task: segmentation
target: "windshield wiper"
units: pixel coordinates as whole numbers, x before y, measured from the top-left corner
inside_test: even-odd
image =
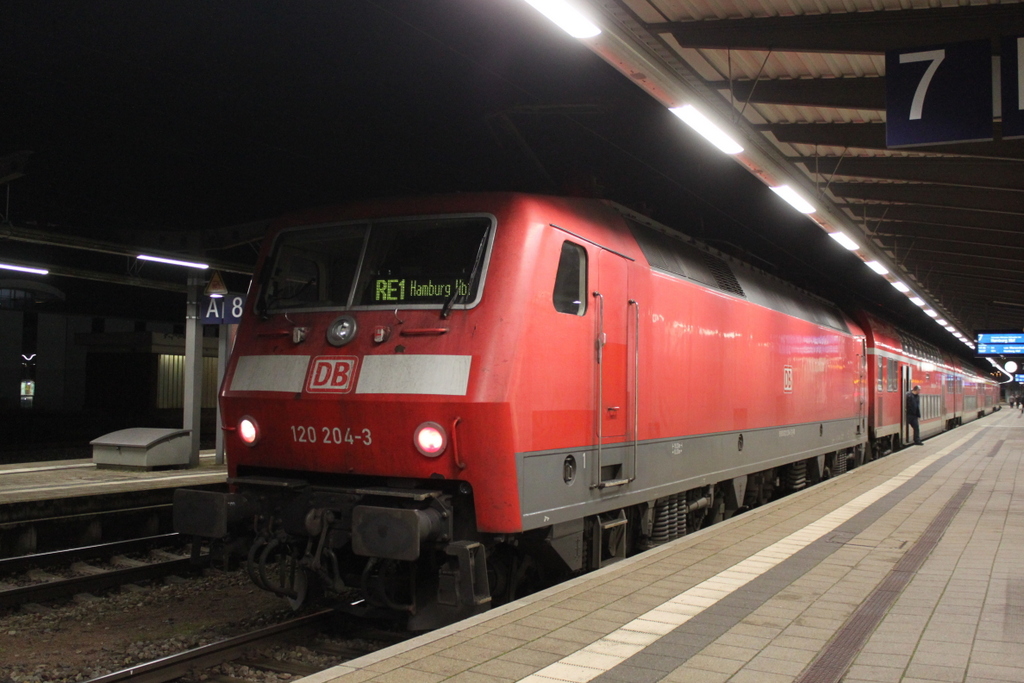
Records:
[[[474,291],[474,285],[481,263],[486,244],[489,231],[485,230],[478,247],[473,266],[470,274],[466,295],[460,295],[456,287],[454,293],[444,305],[441,312],[441,318],[446,319],[449,315],[453,307],[460,296],[468,296],[470,292]]]

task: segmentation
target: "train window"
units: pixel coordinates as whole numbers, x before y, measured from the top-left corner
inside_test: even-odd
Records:
[[[896,360],[892,359],[888,359],[887,362],[888,366],[887,379],[887,388],[889,392],[893,392],[898,391],[899,386],[898,383],[898,365]]]
[[[886,359],[878,355],[877,360],[877,380],[876,385],[877,392],[883,392],[885,389],[885,379]]]
[[[365,236],[366,225],[358,226],[338,226],[285,232],[281,235],[272,257],[262,304],[269,311],[317,306],[345,306],[354,279],[359,256]]]
[[[566,241],[562,245],[555,280],[553,294],[553,303],[556,311],[580,316],[586,313],[587,271],[586,251],[579,245]]]
[[[356,292],[356,304],[365,306],[422,305],[450,307],[457,304],[468,305],[475,302],[483,272],[491,220],[484,217],[446,217],[433,219],[400,221],[373,224]]]
[[[315,227],[289,230],[281,233],[263,276],[262,309],[270,312],[300,308],[360,306],[442,308],[473,305],[478,297],[484,272],[493,218],[480,216],[457,216]]]

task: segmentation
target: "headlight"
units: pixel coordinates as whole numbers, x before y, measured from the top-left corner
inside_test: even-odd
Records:
[[[444,429],[438,424],[434,422],[425,422],[417,427],[414,433],[414,444],[420,453],[428,457],[436,457],[442,454],[446,448],[447,444],[447,436]]]
[[[253,446],[258,441],[260,436],[260,432],[257,424],[253,418],[246,416],[241,419],[238,424],[238,432],[239,436],[244,443],[249,446]]]
[[[349,343],[353,340],[357,331],[357,323],[354,317],[347,315],[343,315],[333,321],[329,326],[327,330],[327,341],[334,346],[339,347]]]

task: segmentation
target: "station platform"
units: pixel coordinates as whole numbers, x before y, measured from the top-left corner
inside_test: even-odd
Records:
[[[200,468],[187,470],[179,469],[152,470],[98,467],[89,459],[67,460],[0,465],[0,503],[11,503],[55,500],[55,499],[157,489],[222,484],[226,481],[226,465],[216,465],[214,451],[203,451],[200,455]]]
[[[1024,421],[1019,410],[1004,410],[717,525],[513,603],[302,679],[303,683],[433,683],[441,680],[456,683],[718,682],[743,683],[887,683],[1024,681]]]

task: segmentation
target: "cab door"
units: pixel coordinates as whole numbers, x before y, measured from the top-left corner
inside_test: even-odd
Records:
[[[594,295],[597,300],[599,329],[597,345],[599,372],[599,403],[602,443],[614,443],[626,435],[630,417],[627,392],[628,380],[628,274],[625,259],[611,252],[602,249],[598,257],[598,288]]]
[[[900,401],[901,427],[901,432],[904,444],[910,443],[913,439],[907,418],[906,405],[906,396],[912,386],[912,366],[908,364],[901,366],[900,384],[899,397]]]
[[[597,313],[596,348],[597,397],[596,401],[598,432],[598,482],[595,487],[602,489],[628,484],[636,476],[636,388],[638,365],[637,303],[629,297],[629,258],[603,248],[597,255],[597,286],[593,293],[594,302]]]

